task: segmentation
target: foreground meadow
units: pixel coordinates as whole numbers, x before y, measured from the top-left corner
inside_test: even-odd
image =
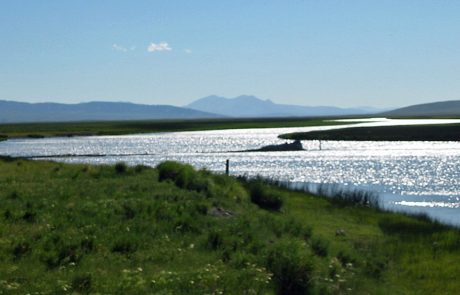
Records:
[[[65,294],[69,293],[130,294],[456,294],[460,288],[460,282],[456,277],[460,270],[460,231],[423,218],[385,212],[346,200],[333,200],[278,188],[259,181],[246,181],[202,171],[195,171],[192,167],[172,162],[165,162],[155,169],[140,166],[128,167],[122,163],[112,166],[74,165],[50,162],[2,158],[0,164],[0,294]]]

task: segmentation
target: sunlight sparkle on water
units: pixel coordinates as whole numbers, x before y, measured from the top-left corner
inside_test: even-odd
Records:
[[[382,142],[322,141],[320,151],[318,141],[302,141],[305,151],[287,152],[233,152],[259,148],[266,145],[284,143],[277,136],[283,133],[342,128],[349,126],[365,126],[413,124],[460,123],[460,120],[404,120],[374,119],[348,125],[311,127],[226,130],[165,133],[138,135],[8,140],[0,143],[0,154],[15,156],[60,156],[51,159],[59,161],[81,163],[110,164],[120,161],[124,161],[132,165],[141,164],[154,166],[165,160],[175,160],[191,164],[198,168],[205,168],[218,172],[223,172],[225,168],[225,160],[230,158],[230,170],[233,175],[263,176],[285,181],[312,183],[337,183],[350,186],[354,186],[396,196],[387,202],[390,206],[432,208],[456,208],[460,216],[460,208],[458,200],[454,201],[450,198],[460,196],[460,142]],[[428,195],[436,199],[424,200],[420,199]],[[416,197],[421,200],[407,199]],[[455,222],[460,223],[459,216]]]

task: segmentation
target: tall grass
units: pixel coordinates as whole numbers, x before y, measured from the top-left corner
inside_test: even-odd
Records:
[[[48,294],[86,293],[91,294],[365,294],[412,294],[410,286],[417,286],[420,293],[433,294],[440,290],[453,294],[460,288],[460,282],[451,275],[460,272],[460,231],[448,226],[436,226],[426,219],[370,209],[366,206],[330,206],[342,202],[284,189],[258,180],[239,181],[232,177],[194,169],[190,166],[172,162],[163,163],[156,169],[144,167],[128,167],[120,174],[114,166],[71,165],[41,161],[16,160],[5,157],[0,163],[0,260],[0,293],[9,294],[43,293]],[[282,199],[281,211],[266,206],[264,198],[275,193]],[[254,197],[257,193],[264,201],[255,203]],[[344,235],[336,236],[337,228],[343,229]]]
[[[253,178],[245,176],[240,176],[239,179],[248,183],[263,183],[264,185],[273,186],[288,190],[306,193],[315,195],[319,197],[327,197],[334,200],[336,204],[347,205],[354,205],[380,209],[380,195],[376,192],[355,188],[351,188],[345,187],[339,184],[333,184],[321,183],[319,184],[282,181],[270,178],[264,178],[260,176]]]

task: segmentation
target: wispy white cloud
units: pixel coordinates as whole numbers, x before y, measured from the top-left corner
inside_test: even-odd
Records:
[[[114,43],[112,46],[113,49],[117,51],[123,52],[127,52],[128,50],[129,49],[125,47]]]
[[[191,54],[192,52],[192,50],[190,49],[186,49],[183,51],[187,54]]]
[[[147,49],[148,52],[165,51],[171,51],[172,49],[167,42],[161,42],[157,44],[151,42]]]

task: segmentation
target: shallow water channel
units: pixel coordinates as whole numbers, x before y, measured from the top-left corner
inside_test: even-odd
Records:
[[[75,163],[103,164],[124,161],[132,165],[141,164],[153,166],[165,160],[175,160],[192,164],[198,168],[205,168],[218,172],[224,172],[226,159],[230,159],[230,171],[232,175],[262,176],[291,182],[340,184],[344,186],[371,190],[380,193],[382,206],[389,209],[416,212],[425,212],[432,216],[445,222],[460,225],[460,142],[419,142],[325,141],[321,142],[321,149],[318,141],[302,141],[305,151],[285,152],[231,152],[241,150],[255,149],[266,145],[284,143],[276,137],[282,133],[311,131],[359,126],[381,126],[449,123],[460,123],[460,120],[392,120],[381,118],[375,118],[345,125],[332,126],[289,128],[250,129],[161,133],[136,135],[58,138],[28,139],[17,139],[0,142],[0,154]]]

